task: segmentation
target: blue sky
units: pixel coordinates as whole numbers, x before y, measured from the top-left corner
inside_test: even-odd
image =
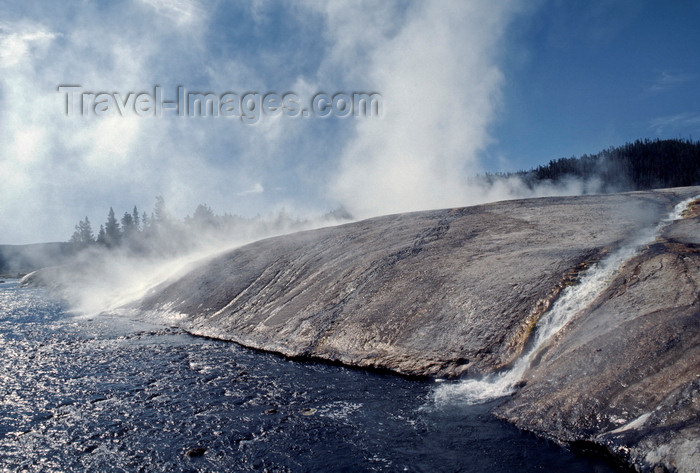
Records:
[[[503,155],[507,159],[506,168],[526,168],[551,158],[592,153],[610,146],[641,138],[700,138],[700,61],[696,52],[700,39],[700,2],[679,0],[660,2],[623,0],[611,2],[545,2],[529,16],[516,21],[506,34],[506,56],[502,64],[506,75],[502,115],[495,125],[493,134],[499,142],[491,156]]]
[[[483,189],[466,180],[477,172],[527,169],[555,158],[593,152],[639,138],[700,138],[700,28],[700,3],[689,1],[431,1],[259,1],[134,0],[109,2],[0,2],[0,244],[67,240],[75,223],[87,214],[97,227],[111,205],[120,214],[134,206],[150,212],[156,195],[162,194],[174,213],[182,217],[204,202],[218,213],[269,214],[283,209],[298,216],[318,214],[343,205],[359,217],[403,211],[463,205],[529,195],[519,188]],[[159,84],[170,99],[179,85],[200,93],[295,93],[305,104],[317,93],[379,92],[384,100],[382,118],[263,117],[253,125],[222,117],[141,117],[131,114],[67,116],[59,85],[79,85],[86,91],[126,94],[152,91]],[[545,188],[536,195],[569,191]]]

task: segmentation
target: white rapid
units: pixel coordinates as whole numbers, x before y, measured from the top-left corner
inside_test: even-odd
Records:
[[[587,269],[581,276],[578,284],[565,288],[550,310],[543,314],[537,323],[530,348],[517,359],[510,369],[488,375],[479,379],[466,379],[456,383],[443,383],[437,386],[433,394],[434,404],[439,405],[458,403],[477,404],[511,394],[534,358],[555,334],[560,330],[578,313],[590,305],[609,284],[623,263],[634,255],[645,245],[653,241],[664,227],[674,220],[680,219],[683,212],[693,200],[700,198],[697,196],[680,202],[668,216],[660,221],[657,225],[642,232],[631,242],[613,252],[596,264]]]

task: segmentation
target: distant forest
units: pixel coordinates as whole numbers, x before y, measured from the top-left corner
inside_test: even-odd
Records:
[[[586,181],[598,181],[598,191],[605,193],[700,185],[700,141],[679,139],[659,140],[646,139],[607,149],[596,154],[551,160],[547,165],[542,165],[530,170],[507,173],[489,173],[484,176],[489,182],[516,177],[521,179],[528,187],[533,188],[539,184],[546,182],[557,184],[570,179],[580,179]]]
[[[192,215],[181,220],[174,217],[170,213],[162,196],[157,196],[153,211],[149,214],[145,212],[140,213],[135,205],[131,212],[127,211],[119,218],[111,206],[105,221],[95,233],[91,222],[87,216],[77,224],[69,242],[75,250],[89,248],[102,247],[110,249],[123,248],[135,253],[153,256],[166,256],[189,251],[213,241],[246,240],[303,229],[309,227],[310,221],[292,218],[283,210],[273,216],[248,218],[232,214],[217,215],[207,204],[199,204]],[[319,221],[328,223],[351,219],[351,215],[340,209],[320,217]]]
[[[63,264],[74,259],[76,254],[86,251],[105,249],[124,251],[131,255],[153,258],[168,257],[199,249],[211,244],[222,245],[254,240],[272,235],[302,230],[312,225],[310,221],[293,218],[283,210],[265,217],[258,216],[251,218],[228,214],[218,215],[206,204],[198,205],[192,215],[181,219],[175,218],[169,210],[163,197],[157,196],[152,213],[140,212],[136,206],[122,214],[117,214],[111,206],[106,213],[106,220],[95,228],[89,217],[80,220],[68,242],[25,245],[0,245],[0,278],[17,277],[43,267]],[[319,217],[316,223],[329,224],[352,219],[348,213],[340,209]]]

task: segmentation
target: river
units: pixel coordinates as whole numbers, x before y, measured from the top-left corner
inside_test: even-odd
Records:
[[[200,472],[246,471],[269,472],[361,472],[365,471],[452,472],[616,472],[600,459],[573,453],[498,420],[489,413],[496,401],[471,406],[458,401],[433,403],[436,383],[319,363],[291,361],[275,355],[249,350],[230,343],[190,336],[179,329],[152,325],[112,316],[83,317],[72,314],[38,288],[20,288],[15,279],[0,284],[0,470],[36,472]]]

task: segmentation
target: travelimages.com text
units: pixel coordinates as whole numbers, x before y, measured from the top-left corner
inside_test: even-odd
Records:
[[[323,92],[315,94],[305,107],[304,102],[297,94],[290,92],[283,94],[272,92],[265,93],[249,92],[241,95],[231,92],[220,94],[209,92],[188,92],[184,86],[177,87],[177,95],[167,96],[160,86],[155,86],[152,92],[129,92],[124,94],[117,92],[87,92],[79,85],[58,85],[58,92],[66,95],[64,111],[68,117],[83,116],[127,116],[132,114],[142,117],[161,117],[170,115],[180,117],[212,117],[237,118],[247,124],[255,124],[263,117],[341,117],[381,118],[383,111],[383,100],[381,94],[361,92],[349,93],[339,92],[331,95]]]

